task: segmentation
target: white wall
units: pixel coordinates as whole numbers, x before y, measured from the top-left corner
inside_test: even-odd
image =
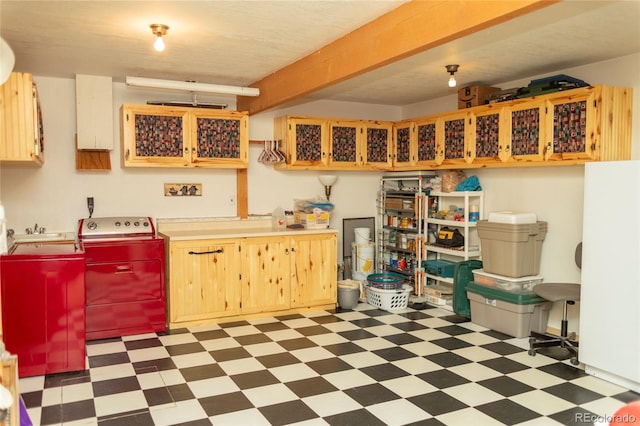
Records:
[[[120,164],[119,123],[119,108],[124,103],[143,103],[149,100],[181,98],[127,88],[121,83],[114,83],[114,127],[117,140],[111,153],[112,171],[76,171],[75,166],[74,140],[75,128],[75,80],[36,76],[43,112],[45,139],[45,165],[40,168],[23,168],[3,167],[0,171],[0,200],[5,207],[9,227],[20,233],[37,223],[51,231],[74,231],[78,219],[88,216],[85,197],[94,196],[96,203],[95,216],[132,215],[150,215],[155,218],[234,216],[237,208],[228,204],[228,198],[236,192],[236,174],[234,170],[189,170],[142,168],[122,168]],[[477,170],[467,174],[477,174],[486,194],[485,211],[508,209],[533,211],[549,223],[549,231],[543,243],[541,273],[547,281],[579,281],[580,273],[573,265],[573,247],[581,239],[583,166]],[[273,118],[284,114],[389,120],[396,120],[455,109],[456,95],[434,101],[399,107],[324,101],[301,103],[296,106],[261,113],[250,117],[250,140],[261,140],[273,138]],[[291,208],[294,199],[323,196],[324,191],[317,179],[319,172],[278,171],[256,162],[262,146],[252,145],[250,149],[249,184],[249,213],[254,214],[268,214],[277,207]],[[638,129],[640,113],[640,53],[610,61],[558,71],[584,80],[592,84],[609,84],[634,88],[633,143],[633,158],[640,158],[640,137]],[[333,189],[331,201],[337,205],[331,226],[342,229],[342,218],[376,216],[375,203],[381,172],[337,172],[339,179]],[[170,182],[203,183],[203,196],[171,198],[163,196],[163,184]],[[224,102],[235,108],[234,98],[199,98],[199,101]],[[528,85],[528,80],[496,85],[504,88]],[[552,321],[558,320],[557,308],[552,314]]]

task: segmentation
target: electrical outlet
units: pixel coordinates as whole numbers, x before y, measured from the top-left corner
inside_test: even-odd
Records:
[[[236,199],[235,195],[229,195],[228,198],[228,204],[232,206],[236,204]]]

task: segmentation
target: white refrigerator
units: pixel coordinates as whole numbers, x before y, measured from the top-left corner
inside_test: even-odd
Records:
[[[580,309],[579,359],[584,365],[587,373],[640,393],[640,161],[591,162],[585,165],[584,196],[582,279]]]

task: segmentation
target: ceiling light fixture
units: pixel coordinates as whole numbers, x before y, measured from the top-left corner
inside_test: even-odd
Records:
[[[458,70],[459,65],[455,64],[451,65],[447,65],[445,66],[446,70],[450,73],[450,77],[448,81],[448,86],[452,88],[456,86],[457,83],[455,78],[454,75]]]
[[[202,93],[224,94],[242,96],[259,96],[261,91],[257,88],[210,84],[187,81],[179,81],[156,79],[126,76],[126,82],[127,86],[131,86],[169,90],[189,92]]]
[[[160,52],[165,49],[165,45],[162,37],[167,34],[169,27],[164,24],[151,24],[150,27],[153,34],[157,36],[157,37],[153,45],[156,51]]]

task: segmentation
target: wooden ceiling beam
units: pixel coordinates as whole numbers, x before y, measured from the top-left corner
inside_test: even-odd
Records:
[[[254,114],[280,105],[337,83],[405,58],[556,3],[561,0],[497,0],[493,1],[413,0],[321,48],[307,56],[248,86],[260,88],[260,97],[237,97],[237,109]]]

